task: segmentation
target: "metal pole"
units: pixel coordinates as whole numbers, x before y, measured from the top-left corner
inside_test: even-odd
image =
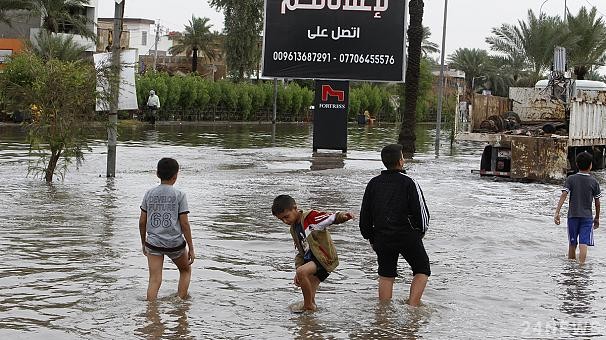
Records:
[[[124,6],[125,0],[122,0],[121,3],[115,2],[114,28],[112,46],[112,67],[115,73],[110,85],[111,99],[110,106],[108,132],[108,145],[107,168],[107,177],[111,178],[115,177],[116,167],[117,128],[117,116],[119,99],[120,79],[120,71],[121,67],[120,62],[120,45],[122,26],[122,20],[124,13]]]
[[[448,0],[445,0],[444,11],[443,31],[441,53],[441,64],[439,80],[439,89],[438,104],[436,122],[436,131],[435,150],[436,156],[439,156],[440,141],[440,137],[441,121],[443,101],[444,91],[444,70],[445,48],[446,32],[447,16]]]
[[[160,36],[159,37],[160,29],[160,23],[158,18],[158,22],[156,27],[155,44],[154,54],[153,61],[153,71],[155,72],[156,70],[157,62],[158,44]]]
[[[277,116],[277,107],[278,87],[278,82],[277,78],[274,78],[274,88],[273,107],[273,111],[272,124],[276,124]]]
[[[567,0],[565,0],[564,3],[564,23],[568,22],[567,21]]]

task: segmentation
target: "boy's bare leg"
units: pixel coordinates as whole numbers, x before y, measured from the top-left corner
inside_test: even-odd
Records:
[[[147,301],[155,301],[157,298],[158,292],[162,282],[162,273],[164,258],[164,256],[159,256],[147,254],[149,273],[149,280],[147,292]]]
[[[304,304],[303,308],[306,310],[310,310],[314,311],[316,307],[314,303],[315,299],[315,294],[318,284],[314,284],[314,279],[318,280],[317,279],[314,274],[317,272],[317,268],[316,264],[312,261],[298,267],[296,271],[300,286],[301,287],[304,299]]]
[[[408,304],[412,306],[419,306],[421,302],[421,298],[422,296],[428,280],[428,276],[424,274],[416,274],[413,278],[410,289],[409,296]]]
[[[312,303],[315,309],[317,306],[315,299],[316,294],[320,284],[320,280],[319,279],[316,275],[312,275],[310,278],[312,285],[313,290],[312,299]]]
[[[585,244],[579,244],[579,264],[584,264],[586,259],[588,248],[589,247]]]
[[[569,245],[568,252],[568,259],[576,259],[576,245]]]
[[[191,276],[191,266],[189,262],[188,250],[182,256],[173,261],[178,268],[180,276],[179,275],[178,292],[178,296],[182,299],[186,299],[188,295],[188,289],[190,284]]]
[[[393,292],[393,286],[395,279],[396,278],[392,278],[379,276],[378,288],[379,298],[380,301],[387,301],[391,300]]]

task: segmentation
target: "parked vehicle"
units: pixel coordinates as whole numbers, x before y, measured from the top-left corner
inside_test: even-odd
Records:
[[[475,95],[472,102],[467,130],[458,132],[455,139],[460,140],[487,142],[480,161],[480,169],[471,171],[484,176],[495,176],[521,180],[550,181],[559,181],[577,170],[575,162],[576,155],[581,152],[589,152],[594,156],[593,169],[597,170],[605,168],[606,132],[606,83],[591,81],[574,81],[565,72],[556,70],[551,74],[550,79],[537,82],[534,88],[510,88],[509,98]]]

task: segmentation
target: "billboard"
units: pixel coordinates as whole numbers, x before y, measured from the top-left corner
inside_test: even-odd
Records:
[[[319,149],[341,150],[343,152],[347,152],[347,115],[349,104],[349,81],[338,81],[316,80],[314,117],[313,126],[313,151],[315,152]]]
[[[265,0],[265,23],[263,53],[263,76],[274,78],[293,78],[316,79],[384,81],[403,81],[405,70],[405,51],[406,1],[396,0]]]

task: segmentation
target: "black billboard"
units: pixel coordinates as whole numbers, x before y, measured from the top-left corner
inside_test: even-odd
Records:
[[[275,78],[293,78],[383,81],[404,81],[406,8],[406,1],[372,0],[265,0],[265,22],[263,56],[263,76]]]
[[[347,152],[347,114],[349,106],[349,81],[340,81],[316,80],[314,116],[313,114],[313,151],[315,152],[319,149],[340,150],[343,152]]]

